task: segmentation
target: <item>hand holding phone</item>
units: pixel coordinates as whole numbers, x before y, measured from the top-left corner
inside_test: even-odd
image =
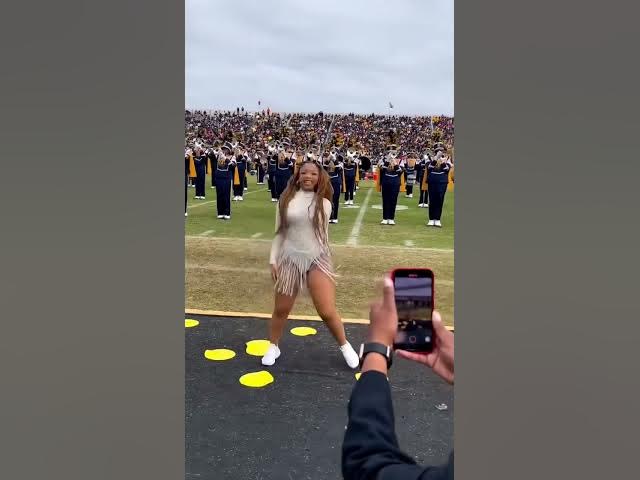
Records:
[[[454,384],[454,334],[445,327],[438,312],[433,311],[432,321],[434,329],[434,342],[433,351],[426,353],[418,353],[399,350],[396,352],[397,356],[420,363],[430,368],[440,377],[450,384]]]

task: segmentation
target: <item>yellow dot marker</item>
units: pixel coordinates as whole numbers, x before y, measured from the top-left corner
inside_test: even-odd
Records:
[[[239,382],[243,385],[247,387],[256,388],[260,388],[274,382],[274,378],[269,372],[265,371],[255,372],[246,374],[240,377]]]
[[[185,326],[186,328],[190,328],[195,327],[199,325],[199,321],[192,319],[185,319]]]
[[[270,342],[267,340],[253,340],[246,343],[247,347],[246,349],[246,353],[253,356],[259,356],[261,357],[265,355],[269,346]]]
[[[309,327],[296,327],[290,330],[293,335],[300,336],[306,336],[313,335],[317,334],[317,330],[313,328]]]
[[[355,373],[355,376],[356,380],[360,380],[359,379],[361,375],[361,372],[357,372],[359,373]]]
[[[213,349],[211,350],[206,350],[204,353],[205,358],[215,361],[223,361],[228,360],[235,357],[236,353],[234,351],[226,349]]]

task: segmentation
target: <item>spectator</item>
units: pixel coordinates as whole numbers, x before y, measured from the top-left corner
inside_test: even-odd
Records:
[[[349,421],[342,448],[342,472],[345,480],[441,480],[454,478],[453,451],[446,464],[437,466],[420,466],[399,448],[394,427],[394,418],[390,386],[387,378],[388,360],[383,354],[371,352],[362,359],[361,376],[354,387],[348,407]],[[434,311],[433,317],[435,346],[430,354],[422,354],[398,351],[399,356],[425,365],[449,384],[454,384],[454,335],[445,328],[438,313]],[[370,324],[366,342],[392,346],[396,332],[398,319],[395,304],[393,284],[390,278],[386,276],[382,301],[372,305],[370,313]]]

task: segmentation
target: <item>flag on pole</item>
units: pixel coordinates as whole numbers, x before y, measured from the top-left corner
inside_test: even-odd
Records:
[[[389,103],[389,108],[393,109],[394,108],[392,103],[390,101]]]

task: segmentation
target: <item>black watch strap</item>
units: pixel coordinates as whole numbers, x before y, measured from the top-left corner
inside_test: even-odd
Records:
[[[389,346],[379,343],[365,343],[361,344],[359,353],[360,363],[360,369],[362,366],[365,358],[367,354],[372,353],[378,353],[382,355],[386,358],[387,362],[387,368],[390,368],[392,364],[392,350]]]

